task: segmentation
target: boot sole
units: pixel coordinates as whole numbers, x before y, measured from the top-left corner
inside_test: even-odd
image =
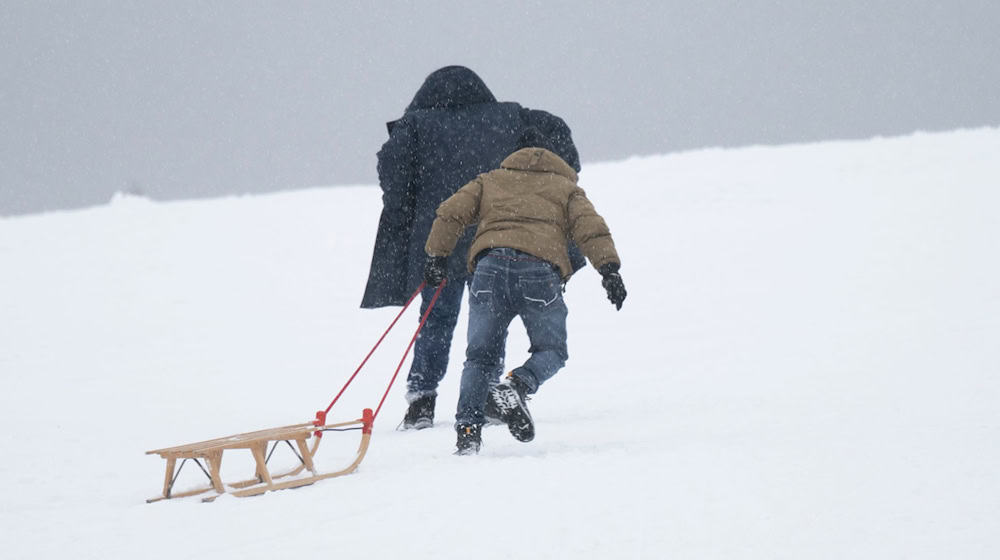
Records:
[[[505,384],[499,384],[492,389],[490,395],[493,402],[502,419],[507,425],[510,432],[518,441],[527,442],[533,440],[535,434],[533,420],[524,402],[513,388]]]
[[[480,450],[479,446],[469,446],[471,447],[457,449],[454,453],[454,455],[459,456],[463,456],[478,455]]]
[[[429,428],[433,426],[433,419],[420,419],[412,423],[404,423],[399,431],[418,430]]]

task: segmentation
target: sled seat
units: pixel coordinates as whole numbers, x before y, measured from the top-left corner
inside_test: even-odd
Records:
[[[215,490],[216,494],[202,501],[211,501],[225,492],[240,497],[255,495],[269,491],[296,487],[314,483],[319,480],[353,472],[365,455],[371,435],[372,411],[366,408],[361,419],[329,425],[318,422],[311,422],[238,434],[209,440],[150,451],[145,453],[158,455],[166,460],[166,471],[162,494],[146,501],[149,503],[165,499],[187,497]],[[362,437],[355,460],[346,468],[336,472],[321,474],[317,472],[314,462],[314,457],[324,431],[342,431],[350,429],[361,429]],[[251,450],[256,465],[256,478],[227,484],[222,481],[220,473],[222,460],[225,450]],[[181,469],[188,460],[193,461],[211,481],[208,487],[177,493],[171,491]],[[285,442],[297,455],[301,464],[288,472],[272,475],[267,466],[269,445],[272,453],[278,444]],[[280,482],[274,480],[298,475],[307,469],[312,475]],[[307,442],[311,437],[315,440],[311,449]],[[227,492],[227,486],[236,490]],[[182,461],[179,468],[177,464],[178,458]]]

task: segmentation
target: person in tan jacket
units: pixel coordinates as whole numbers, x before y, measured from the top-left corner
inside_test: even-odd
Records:
[[[567,245],[572,239],[603,278],[602,282],[612,303],[620,310],[627,293],[619,274],[620,260],[607,225],[577,183],[577,173],[549,148],[548,139],[535,129],[528,129],[520,140],[523,147],[504,159],[500,168],[477,176],[439,206],[425,248],[428,256],[424,279],[433,287],[445,280],[447,259],[467,226],[478,225],[466,262],[471,273],[468,342],[456,416],[457,455],[476,454],[481,446],[481,429],[488,415],[502,419],[517,440],[528,442],[534,438],[534,423],[525,404],[526,397],[563,367],[568,357],[566,341],[566,306],[562,296],[563,286],[572,274]],[[529,360],[509,373],[505,381],[492,387],[490,378],[502,363],[509,324],[515,316],[521,316],[531,343]]]

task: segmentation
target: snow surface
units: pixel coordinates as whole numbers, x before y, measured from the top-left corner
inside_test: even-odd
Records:
[[[197,497],[146,505],[162,488],[164,461],[145,450],[307,420],[328,403],[397,311],[358,309],[381,201],[377,187],[359,186],[166,204],[126,196],[94,209],[0,219],[0,421],[0,501],[0,536],[3,558],[283,558],[295,556],[398,558],[1000,558],[1000,367],[1000,221],[1000,129],[980,129],[867,141],[703,151],[586,165],[580,180],[616,235],[629,297],[620,313],[607,302],[592,268],[582,272],[568,285],[570,362],[531,402],[539,434],[532,444],[517,443],[502,427],[487,428],[481,455],[455,458],[452,418],[464,348],[465,317],[460,322],[434,428],[410,434],[393,431],[405,410],[403,383],[397,382],[377,422],[370,452],[355,474],[300,489],[202,504]],[[348,420],[376,405],[417,321],[412,310],[333,411],[332,420]],[[316,459],[328,471],[343,466],[356,448],[357,432],[327,437]],[[252,460],[228,454],[222,472],[229,479],[252,476]],[[509,343],[510,365],[526,358],[527,338],[517,322]],[[205,478],[189,465],[177,483],[180,489],[199,486]],[[290,466],[296,459],[279,451],[273,460]]]

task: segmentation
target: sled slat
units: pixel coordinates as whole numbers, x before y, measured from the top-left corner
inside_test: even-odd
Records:
[[[161,454],[180,453],[206,450],[217,447],[224,447],[234,444],[261,439],[295,439],[278,437],[287,434],[309,433],[316,428],[312,423],[299,424],[250,432],[189,444],[149,451],[145,454]]]
[[[163,490],[163,496],[167,498],[170,494],[171,486],[176,464],[176,457],[167,457],[167,463],[165,480]]]
[[[237,497],[247,497],[262,494],[269,491],[286,489],[299,487],[312,484],[320,480],[346,475],[354,471],[358,466],[366,453],[371,435],[365,432],[362,437],[357,456],[353,463],[346,468],[339,471],[302,478],[279,483],[263,484],[232,492],[230,493]]]
[[[224,493],[225,489],[221,479],[221,469],[222,451],[218,450],[207,454],[206,458],[209,465],[211,482],[214,489],[219,493]]]

